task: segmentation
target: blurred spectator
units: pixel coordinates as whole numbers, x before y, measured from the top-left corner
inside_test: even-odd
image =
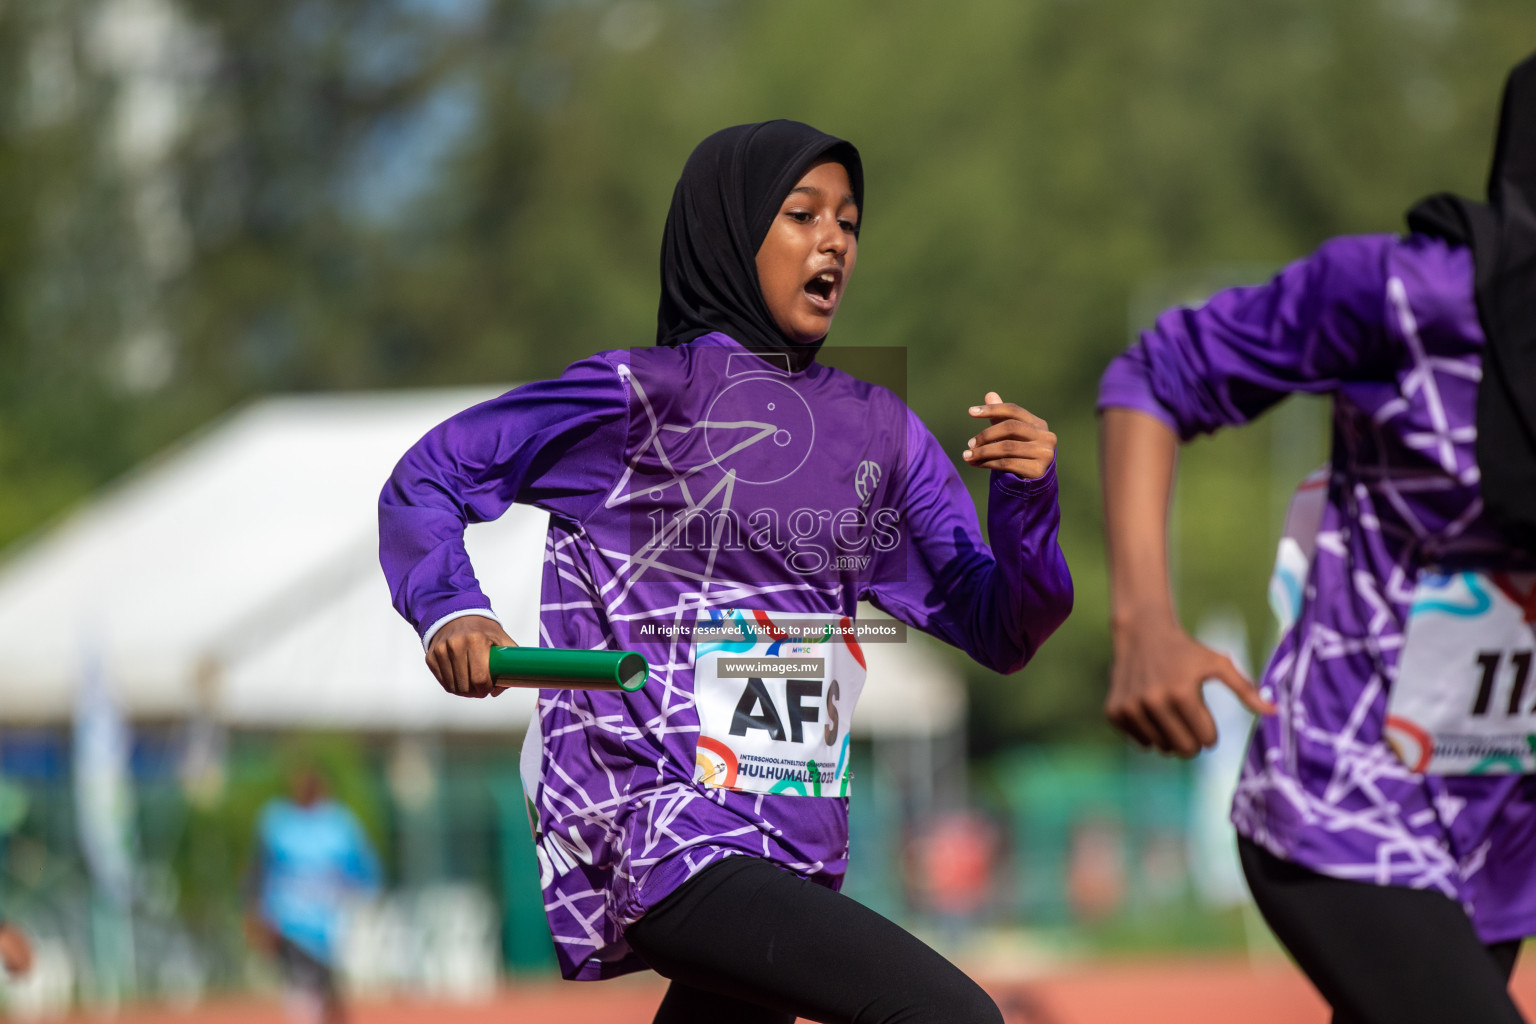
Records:
[[[1075,919],[1084,922],[1098,921],[1113,915],[1124,903],[1127,887],[1127,870],[1124,829],[1118,822],[1110,819],[1094,818],[1082,823],[1073,831],[1069,853],[1067,887],[1068,899]]]
[[[974,812],[961,811],[942,815],[915,838],[912,850],[912,864],[922,906],[937,915],[949,944],[954,945],[990,897],[998,842],[996,831],[989,821]]]
[[[22,976],[30,969],[32,962],[31,944],[26,934],[20,928],[4,919],[3,909],[0,909],[0,967],[13,976]],[[0,779],[0,855],[4,852],[7,836],[25,816],[28,808],[28,801],[24,791]]]
[[[248,932],[253,944],[276,959],[284,980],[290,1005],[299,1018],[321,1024],[340,1024],[346,1017],[333,966],[338,929],[348,901],[375,893],[379,880],[378,859],[356,817],[347,807],[326,797],[324,783],[315,768],[303,767],[292,774],[290,799],[273,799],[262,808],[258,820],[257,849],[248,882]]]
[[[32,952],[30,943],[25,933],[15,925],[0,919],[0,962],[8,973],[18,977],[25,974],[30,968],[32,963]]]

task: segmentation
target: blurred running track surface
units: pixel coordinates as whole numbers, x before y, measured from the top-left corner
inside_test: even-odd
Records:
[[[1327,1024],[1328,1009],[1303,977],[1285,961],[1266,961],[1256,967],[1241,959],[1213,958],[1083,964],[1032,980],[1000,982],[986,986],[1003,1008],[1007,1024],[1118,1024],[1130,1020],[1146,1024]],[[538,982],[507,987],[489,1001],[461,1004],[402,999],[389,1002],[359,1001],[352,1007],[351,1024],[412,1024],[426,1019],[441,1024],[648,1024],[665,986],[652,974],[599,983]],[[272,1024],[286,1019],[279,1001],[212,1001],[184,1011],[146,1006],[126,1009],[112,1018],[114,1024]],[[1536,961],[1518,968],[1512,988],[1528,1016],[1536,1005]],[[79,1024],[101,1024],[102,1017],[83,1014],[71,1020]]]

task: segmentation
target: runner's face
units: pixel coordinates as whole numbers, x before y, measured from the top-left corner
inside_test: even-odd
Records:
[[[841,163],[825,159],[811,167],[785,197],[757,253],[756,264],[761,293],[781,333],[794,344],[810,344],[827,335],[856,262],[858,212],[847,171]]]

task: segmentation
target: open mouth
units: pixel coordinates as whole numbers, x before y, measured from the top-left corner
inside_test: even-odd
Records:
[[[840,283],[841,273],[834,269],[830,269],[813,276],[804,286],[804,290],[816,305],[830,306],[835,298]]]

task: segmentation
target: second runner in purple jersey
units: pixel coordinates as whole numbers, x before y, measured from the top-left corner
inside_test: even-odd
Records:
[[[1168,310],[1103,375],[1104,473],[1116,658],[1106,709],[1114,723],[1144,745],[1189,758],[1217,737],[1200,692],[1203,679],[1220,678],[1259,713],[1232,807],[1241,858],[1256,901],[1274,930],[1333,1006],[1336,1022],[1519,1021],[1505,984],[1523,938],[1536,933],[1536,714],[1529,682],[1536,610],[1536,401],[1536,324],[1536,58],[1528,58],[1509,78],[1488,206],[1436,196],[1410,213],[1410,234],[1334,238],[1266,284],[1221,292],[1197,309]],[[1332,398],[1333,442],[1329,465],[1299,493],[1279,563],[1294,602],[1258,689],[1225,658],[1191,640],[1177,620],[1168,583],[1166,513],[1179,442],[1250,421],[1294,391]]]

